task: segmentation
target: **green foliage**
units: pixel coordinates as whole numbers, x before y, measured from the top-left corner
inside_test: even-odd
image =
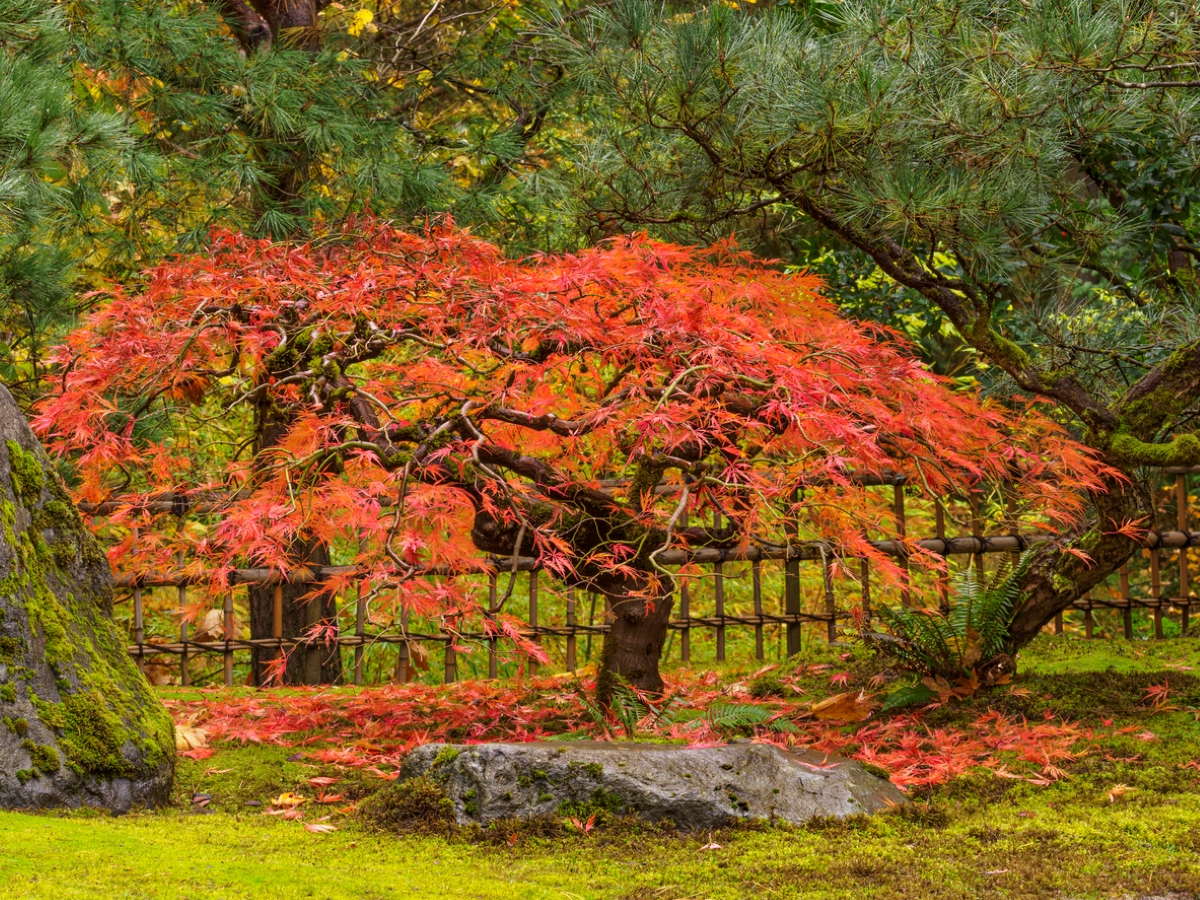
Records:
[[[579,0],[524,0],[518,3],[481,5],[471,0],[443,0],[434,16],[426,16],[428,5],[410,0],[388,0],[374,4],[375,14],[355,50],[392,89],[397,104],[393,121],[412,135],[424,158],[438,161],[450,175],[441,210],[515,251],[574,249],[582,243],[574,218],[562,213],[571,206],[572,168],[578,157],[576,141],[590,114],[589,98],[576,92],[542,28],[552,16],[576,18],[589,8]]]
[[[779,733],[793,733],[799,730],[792,722],[785,718],[779,717],[777,710],[770,707],[751,704],[715,703],[704,712],[704,718],[713,729],[719,733],[724,734],[751,731],[760,726]]]
[[[100,189],[103,179],[112,175],[118,153],[129,145],[117,117],[82,107],[74,93],[70,61],[70,37],[61,5],[49,0],[0,0],[0,185],[0,345],[0,379],[22,394],[41,376],[40,361],[50,331],[73,307],[71,292],[74,266],[82,253],[77,234],[88,220],[97,217],[104,201]]]
[[[975,568],[956,573],[952,580],[952,595],[947,612],[901,607],[880,609],[877,614],[888,629],[888,635],[863,631],[860,637],[902,671],[916,676],[916,682],[901,687],[886,699],[885,708],[928,702],[937,692],[919,679],[941,679],[950,685],[986,667],[1004,651],[1016,604],[1021,595],[1022,584],[1033,560],[1032,551],[1026,551],[1016,563],[997,573],[989,585]]]
[[[92,223],[91,237],[105,252],[104,270],[122,273],[174,250],[197,246],[216,224],[279,237],[309,230],[316,222],[339,221],[370,206],[379,214],[436,207],[443,176],[421,162],[410,137],[390,118],[391,98],[369,75],[367,65],[331,41],[318,54],[280,44],[268,52],[244,54],[209,4],[102,1],[73,7],[78,92],[89,106],[124,119],[132,142],[122,161],[121,179],[111,192],[107,218]]]
[[[636,740],[643,731],[651,731],[674,720],[679,699],[677,694],[668,695],[655,706],[647,695],[632,688],[618,676],[614,676],[614,683],[609,704],[606,708],[595,702],[582,685],[576,685],[574,692],[586,716],[608,736],[617,737],[615,726],[619,726],[626,739]]]
[[[7,327],[0,334],[0,377],[36,396],[44,347],[77,311],[83,289],[126,278],[171,253],[198,248],[217,225],[278,238],[336,226],[365,211],[417,224],[449,213],[528,249],[571,244],[570,221],[559,214],[568,190],[542,156],[563,154],[561,130],[571,105],[557,102],[562,69],[539,52],[533,29],[543,8],[510,4],[431,15],[411,4],[372,4],[375,22],[340,4],[325,8],[315,49],[278,39],[270,48],[246,52],[212,3],[205,2],[0,0],[0,191],[0,311]]]
[[[21,747],[29,754],[32,767],[41,774],[49,774],[58,770],[61,766],[58,754],[54,747],[49,745],[40,745],[27,739],[21,742]]]
[[[780,4],[762,13],[719,2],[666,15],[645,0],[623,0],[558,25],[560,56],[579,92],[592,98],[576,210],[592,235],[641,226],[678,239],[707,241],[733,233],[772,254],[823,273],[848,311],[885,321],[919,340],[941,371],[979,377],[996,390],[1027,392],[1058,404],[1062,418],[1093,429],[1096,446],[1107,446],[1119,423],[1131,436],[1113,444],[1122,462],[1188,464],[1200,461],[1200,442],[1167,443],[1166,435],[1193,431],[1200,386],[1175,375],[1144,417],[1120,406],[1132,383],[1165,367],[1180,347],[1194,372],[1200,305],[1193,264],[1200,253],[1198,112],[1187,73],[1195,67],[1198,10],[1185,0],[996,4],[987,0],[879,0],[842,4],[832,16],[802,4]]]

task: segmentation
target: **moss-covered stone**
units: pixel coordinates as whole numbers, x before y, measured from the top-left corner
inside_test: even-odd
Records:
[[[64,488],[6,391],[0,390],[0,522],[0,662],[4,663],[8,680],[0,686],[0,698],[10,704],[0,736],[0,806],[102,805],[117,810],[167,801],[175,757],[172,721],[126,652],[125,643],[111,621],[112,579],[106,558],[76,512]]]
[[[50,745],[39,745],[27,739],[21,742],[21,746],[29,755],[32,766],[41,774],[50,774],[59,770],[60,762],[57,751]]]
[[[42,467],[36,455],[26,450],[15,439],[10,439],[6,441],[9,457],[9,478],[14,493],[18,501],[25,503],[31,503],[37,500],[40,496],[45,484],[45,479]]]

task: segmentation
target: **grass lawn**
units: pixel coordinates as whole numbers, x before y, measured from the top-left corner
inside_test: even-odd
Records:
[[[1021,657],[1022,674],[1011,689],[958,706],[929,711],[916,724],[934,756],[992,708],[1016,723],[1069,723],[1080,735],[1070,759],[1055,760],[1050,778],[1023,756],[1027,747],[1006,748],[993,770],[975,767],[934,784],[912,787],[913,808],[869,819],[815,823],[803,828],[760,826],[696,835],[603,824],[588,836],[567,829],[549,837],[518,829],[449,835],[379,834],[329,805],[335,833],[309,833],[300,822],[263,814],[274,796],[289,790],[316,798],[308,779],[328,774],[351,799],[385,782],[363,772],[311,761],[288,745],[221,743],[207,760],[181,759],[174,806],[165,810],[116,818],[94,813],[0,814],[0,900],[11,898],[222,898],[591,898],[679,900],[686,898],[1115,898],[1200,892],[1200,679],[1200,640],[1180,639],[1159,644],[1041,639]],[[798,674],[789,684],[811,698],[832,692],[828,670]],[[870,677],[867,660],[833,658],[854,685]],[[722,670],[720,684],[750,683],[747,671]],[[1165,683],[1170,691],[1156,708],[1146,696],[1147,688]],[[206,807],[192,803],[196,794],[208,795]]]

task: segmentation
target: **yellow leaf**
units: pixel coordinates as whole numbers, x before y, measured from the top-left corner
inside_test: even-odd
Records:
[[[1115,803],[1118,798],[1136,789],[1122,783],[1114,786],[1109,790],[1107,794],[1110,804]]]
[[[821,720],[831,720],[845,722],[859,722],[868,718],[878,705],[871,702],[872,695],[852,691],[834,695],[812,705],[809,711],[815,717]]]
[[[177,750],[184,751],[204,748],[208,746],[206,730],[199,728],[178,724],[175,728],[175,742]]]

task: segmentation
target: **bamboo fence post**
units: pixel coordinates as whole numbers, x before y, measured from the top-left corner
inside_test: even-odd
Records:
[[[592,653],[592,642],[594,622],[597,599],[597,593],[594,591],[589,591],[589,601],[588,630],[585,641],[585,665],[590,664]],[[686,612],[686,588],[683,588],[684,608]]]
[[[800,592],[799,567],[799,559],[790,557],[790,553],[785,565],[785,575],[784,610],[785,616],[799,616],[801,603]],[[801,624],[797,621],[788,621],[785,627],[786,639],[786,654],[789,658],[801,652]]]
[[[1123,564],[1119,569],[1119,590],[1123,601],[1122,610],[1122,616],[1124,636],[1126,640],[1133,640],[1132,597],[1130,591],[1129,570],[1127,564]]]
[[[1159,546],[1156,546],[1150,550],[1151,578],[1151,594],[1153,602],[1153,616],[1154,638],[1158,641],[1164,637],[1163,628],[1163,621],[1161,589],[1160,554]]]
[[[828,644],[834,644],[837,639],[837,617],[836,603],[833,586],[833,559],[831,553],[823,553],[822,558],[823,581],[826,615],[828,616],[826,634]]]
[[[1084,616],[1085,628],[1085,637],[1088,639],[1094,639],[1094,618],[1091,595],[1090,591],[1083,596],[1086,604]]]
[[[272,635],[277,640],[282,638],[283,627],[282,623],[283,619],[283,611],[282,584],[275,584],[273,592]]]
[[[488,679],[494,679],[498,677],[498,642],[493,633],[488,642]],[[493,619],[497,613],[497,600],[498,596],[496,575],[492,572],[489,576],[489,596],[488,615],[489,619]]]
[[[541,644],[540,637],[537,633],[538,623],[538,571],[534,570],[529,573],[529,624],[534,633],[532,640],[535,644]],[[538,672],[538,664],[536,660],[530,659],[528,669],[530,676],[535,677]]]
[[[454,647],[452,636],[445,639],[444,672],[444,684],[452,684],[456,681],[457,673],[456,653]]]
[[[870,571],[869,561],[864,557],[860,562],[861,604],[862,612],[865,622],[869,623],[871,618],[871,604]]]
[[[358,641],[354,649],[354,673],[353,677],[355,685],[362,685],[363,667],[365,648],[363,643],[365,636],[366,598],[365,582],[360,582],[357,591],[355,613],[355,635]]]
[[[283,590],[282,583],[277,583],[274,588],[273,595],[272,628],[272,636],[277,642],[277,651],[279,655],[283,655],[282,634],[283,636]]]
[[[144,674],[145,668],[144,643],[145,638],[144,629],[144,608],[142,590],[139,580],[134,585],[133,594],[135,643],[138,649],[137,658],[138,669]],[[138,534],[138,529],[135,527],[131,529],[133,538],[132,548],[136,553]]]
[[[801,611],[801,598],[799,572],[799,557],[793,555],[792,539],[798,535],[798,526],[790,515],[786,521],[785,529],[788,539],[785,566],[784,616],[799,616]],[[799,621],[788,621],[785,626],[786,644],[786,655],[790,657],[800,653],[802,640],[801,626]],[[797,491],[793,496],[793,500],[798,503],[799,495]]]
[[[680,606],[680,617],[682,621],[680,637],[681,663],[686,665],[690,663],[690,636],[691,632],[690,619],[690,600],[688,578],[681,576],[679,580]],[[680,524],[682,528],[688,528],[688,514],[685,509],[680,518]]]
[[[233,686],[234,655],[231,642],[234,636],[234,606],[232,589],[224,594],[223,615],[223,625],[225,646],[223,652],[223,665],[224,685]]]
[[[1181,610],[1181,632],[1185,637],[1188,633],[1190,621],[1190,593],[1187,538],[1189,534],[1188,499],[1185,474],[1180,473],[1176,475],[1177,527],[1184,534],[1185,542],[1179,551],[1179,591]]]
[[[713,565],[714,581],[715,611],[717,622],[715,631],[716,653],[716,661],[723,662],[726,656],[726,643],[725,608],[723,563],[719,561]],[[720,513],[714,512],[713,517],[714,531],[719,531],[721,524]]]
[[[752,586],[754,614],[756,618],[755,627],[755,659],[761,662],[764,658],[764,640],[761,574],[761,562],[758,558],[752,562]]]
[[[138,671],[145,674],[146,669],[145,646],[146,634],[144,618],[142,610],[142,588],[133,587],[133,638],[138,647]]]
[[[401,631],[404,638],[399,644],[398,649],[396,668],[396,681],[401,684],[407,684],[411,676],[411,669],[410,652],[407,638],[408,610],[401,609]]]
[[[901,601],[904,606],[909,607],[913,605],[913,598],[910,586],[909,560],[902,544],[906,537],[906,516],[904,482],[898,478],[893,485],[893,514],[898,541],[902,549],[900,557],[901,579]]]
[[[949,611],[949,565],[948,556],[945,552],[945,509],[941,498],[935,498],[935,535],[937,539],[943,542],[943,550],[942,557],[946,567],[937,575],[937,590],[939,598],[939,607],[945,613]]]
[[[970,501],[972,528],[972,534],[977,542],[977,551],[974,555],[974,562],[978,577],[982,579],[985,573],[985,562],[983,550],[983,536],[982,521],[980,513],[980,500],[979,493],[972,491],[970,497]]]
[[[182,651],[180,655],[180,682],[182,686],[189,686],[190,679],[188,645],[189,641],[189,628],[186,620],[187,588],[185,583],[180,583],[177,589],[178,604],[180,612],[180,638],[182,646]],[[181,570],[184,564],[184,554],[181,548],[177,555],[177,564]]]
[[[567,671],[575,672],[576,667],[576,595],[574,587],[569,587],[566,608],[566,624],[568,631],[566,638],[566,649],[565,654]]]

